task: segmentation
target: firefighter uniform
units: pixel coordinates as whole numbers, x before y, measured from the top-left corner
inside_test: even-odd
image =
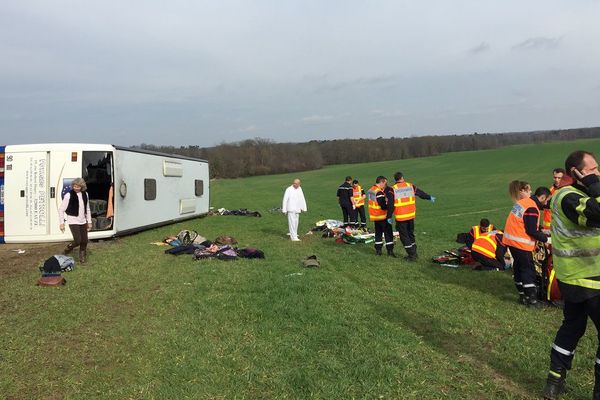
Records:
[[[393,252],[394,243],[393,242],[393,232],[391,224],[387,221],[393,214],[393,193],[389,190],[384,190],[375,185],[368,190],[368,205],[370,220],[374,222],[375,232],[375,248],[377,256],[382,254],[383,240],[385,236],[385,243],[388,255],[395,256]]]
[[[531,197],[522,199],[515,203],[506,221],[503,240],[503,244],[508,246],[514,259],[513,268],[513,276],[515,285],[520,296],[521,302],[529,306],[538,306],[537,302],[536,275],[532,252],[535,247],[536,241],[546,242],[548,237],[539,230],[540,207],[544,207],[539,201],[535,195]]]
[[[337,194],[339,204],[342,210],[344,227],[349,226],[351,221],[351,216],[353,215],[352,202],[352,185],[347,181],[346,181],[338,187]]]
[[[366,222],[365,207],[364,208],[365,202],[365,193],[360,185],[357,184],[352,186],[352,198],[353,206],[354,210],[352,218],[352,222],[355,227],[366,228],[367,224]],[[357,221],[360,215],[360,223]]]
[[[550,230],[551,228],[552,213],[550,208],[548,207],[547,207],[543,209],[543,216],[542,229],[546,230]],[[557,188],[553,185],[550,189],[551,197],[556,192]]]
[[[563,311],[564,317],[562,324],[557,333],[550,353],[550,369],[545,390],[545,398],[557,398],[563,388],[567,370],[571,368],[572,359],[579,340],[585,332],[588,317],[592,320],[600,336],[600,182],[597,176],[589,175],[581,179],[585,186],[577,184],[564,187],[555,193],[551,201],[552,221],[553,255],[554,269],[565,303]],[[600,344],[595,357],[595,382],[593,399],[600,399]]]
[[[479,225],[474,225],[470,230],[467,236],[466,241],[465,243],[467,247],[471,248],[474,242],[474,241],[478,239],[482,232],[481,229],[482,227]],[[494,230],[495,229],[494,225],[490,223],[486,230],[486,232],[490,232]]]
[[[431,196],[419,189],[411,183],[402,180],[395,183],[393,187],[394,193],[394,217],[396,221],[396,228],[399,232],[399,236],[407,254],[407,259],[413,261],[417,259],[417,247],[414,232],[414,222],[416,214],[416,197],[428,200],[432,200]]]
[[[477,232],[477,239],[475,239],[472,245],[472,250],[471,254],[474,260],[479,262],[484,270],[504,270],[505,268],[504,256],[507,248],[502,244],[503,232],[499,230],[490,230],[490,231],[482,233]]]

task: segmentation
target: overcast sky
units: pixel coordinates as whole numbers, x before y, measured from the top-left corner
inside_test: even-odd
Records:
[[[515,131],[600,126],[600,23],[600,0],[408,1],[301,0],[293,1],[101,0],[3,0],[0,5],[0,144],[51,142],[81,142],[131,145],[140,143],[208,146],[257,137],[297,142],[315,139],[389,137]]]

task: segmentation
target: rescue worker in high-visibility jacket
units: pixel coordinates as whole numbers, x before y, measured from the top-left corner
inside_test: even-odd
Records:
[[[474,241],[479,238],[479,236],[483,233],[489,232],[494,230],[495,228],[493,224],[490,224],[489,220],[485,218],[480,220],[479,225],[476,225],[471,228],[466,238],[465,244],[470,250]]]
[[[393,239],[393,232],[391,223],[394,209],[393,205],[394,203],[393,192],[387,188],[387,179],[382,176],[377,176],[375,185],[368,190],[368,205],[370,220],[374,222],[375,230],[375,247],[376,255],[381,256],[384,243],[383,240],[385,236],[385,244],[388,256],[396,257],[393,250],[394,246]]]
[[[481,267],[477,267],[473,269],[492,270],[505,270],[505,263],[504,258],[506,251],[506,247],[502,244],[503,234],[502,230],[490,230],[479,234],[472,244],[471,253],[474,260],[480,263]]]
[[[354,179],[352,183],[352,195],[353,211],[352,222],[354,227],[357,228],[366,229],[367,225],[366,221],[365,208],[365,201],[366,197],[365,193],[358,180]],[[357,221],[360,215],[360,223]]]
[[[559,287],[564,298],[563,321],[555,337],[550,356],[550,369],[544,390],[544,398],[556,400],[564,390],[566,373],[571,367],[573,356],[579,340],[585,333],[588,317],[592,320],[600,338],[600,174],[597,161],[592,153],[584,151],[577,151],[570,154],[565,161],[566,174],[576,180],[573,184],[562,187],[554,195],[551,202],[552,218],[551,228],[553,251],[553,264]],[[600,343],[595,356],[595,380],[593,399],[600,400]]]
[[[529,307],[543,307],[542,303],[537,301],[536,274],[532,252],[535,247],[536,241],[547,242],[548,238],[539,228],[540,211],[546,203],[550,192],[547,187],[538,187],[533,196],[529,197],[531,189],[528,183],[520,181],[512,181],[509,188],[512,197],[517,200],[507,218],[504,231],[503,244],[509,247],[513,260],[513,276],[515,285],[519,294],[519,301]]]
[[[404,176],[402,172],[396,172],[394,175],[395,183],[393,186],[395,200],[394,201],[394,216],[396,223],[396,228],[399,232],[399,236],[407,254],[405,259],[409,261],[417,261],[417,247],[414,232],[414,222],[416,214],[416,197],[434,202],[436,198],[424,192],[411,183],[405,181]]]
[[[553,171],[553,184],[550,188],[550,195],[552,196],[559,187],[562,179],[566,171],[562,168],[555,168]],[[545,231],[549,231],[551,228],[551,224],[552,214],[549,206],[546,206],[543,211],[543,220],[542,229]],[[548,205],[550,204],[550,200],[548,200]]]

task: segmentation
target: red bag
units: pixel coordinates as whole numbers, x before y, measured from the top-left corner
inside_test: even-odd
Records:
[[[556,279],[555,272],[553,268],[553,263],[551,251],[551,246],[549,246],[549,253],[547,257],[547,272],[548,276],[547,291],[546,296],[547,300],[552,301],[562,300],[562,295],[559,288],[558,284],[558,280]]]
[[[61,275],[47,275],[40,277],[37,282],[36,285],[41,286],[57,286],[63,285],[67,284],[65,278]]]

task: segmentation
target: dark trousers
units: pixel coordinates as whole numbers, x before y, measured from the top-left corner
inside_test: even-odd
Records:
[[[390,246],[393,246],[393,232],[392,225],[385,220],[381,221],[375,221],[374,225],[375,227],[375,249],[381,249],[384,244],[386,245],[386,248],[390,248]],[[385,236],[385,243],[382,241]]]
[[[500,270],[504,270],[504,263],[495,258],[493,259],[486,256],[478,252],[472,251],[471,254],[474,260],[481,264],[482,269],[487,270],[493,270],[497,269]]]
[[[355,208],[352,217],[352,222],[356,225],[358,225],[358,218],[360,215],[360,219],[362,227],[366,226],[366,221],[365,208],[364,206],[360,206]]]
[[[399,233],[400,240],[409,256],[416,255],[416,242],[414,234],[414,219],[404,221],[396,221],[396,228]]]
[[[592,320],[596,328],[598,337],[600,342],[600,294],[581,302],[575,303],[565,300],[563,312],[564,319],[561,326],[558,330],[552,348],[550,358],[551,363],[550,368],[554,373],[562,375],[571,368],[574,352],[580,339],[584,334],[586,330],[588,317]],[[596,385],[595,390],[600,388],[600,344],[596,353],[595,367]]]
[[[69,225],[69,227],[73,237],[73,241],[70,245],[71,248],[75,248],[79,246],[81,251],[86,251],[88,242],[88,238],[87,223],[82,225]]]
[[[347,226],[351,220],[353,213],[352,205],[348,205],[340,204],[340,206],[342,210],[344,226]]]
[[[509,248],[514,260],[513,265],[513,277],[518,293],[533,298],[537,298],[537,291],[535,283],[536,279],[536,275],[532,252],[516,248],[510,245]]]

